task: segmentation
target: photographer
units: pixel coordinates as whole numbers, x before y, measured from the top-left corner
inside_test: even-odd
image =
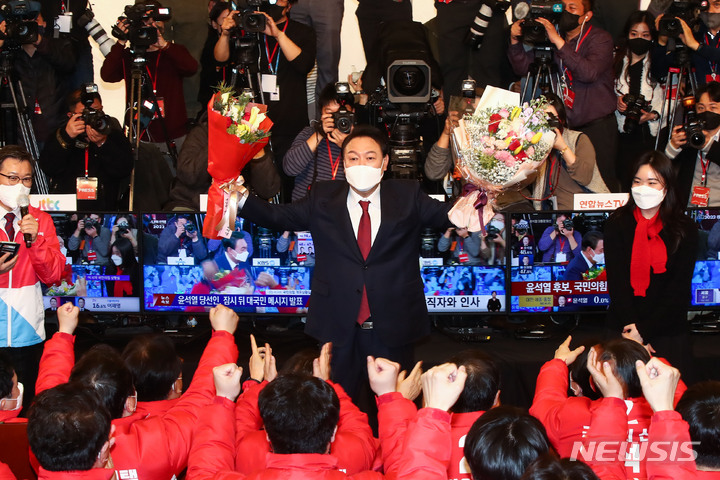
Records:
[[[147,63],[144,71],[147,75],[146,87],[143,91],[144,100],[154,100],[158,111],[157,116],[151,121],[141,140],[156,143],[162,152],[167,152],[166,140],[174,144],[179,152],[186,134],[187,113],[183,90],[183,78],[191,76],[198,70],[198,63],[183,45],[167,42],[163,36],[165,25],[164,21],[152,19],[156,10],[161,7],[159,2],[153,1],[154,9],[148,9],[142,21],[142,25],[154,27],[157,31],[157,40],[142,56]],[[126,49],[127,40],[119,39],[105,59],[100,72],[103,81],[113,83],[125,80],[127,103],[135,102],[130,98],[132,85],[131,76],[134,56],[131,50],[136,47],[131,43]],[[126,37],[130,29],[129,21],[121,17],[116,26]],[[136,7],[145,4],[137,2]],[[133,30],[140,27],[132,25]]]
[[[439,239],[437,245],[438,251],[442,253],[450,251],[452,261],[462,265],[482,265],[486,263],[481,256],[481,247],[482,239],[481,232],[470,232],[465,228],[461,228],[449,227]]]
[[[704,143],[701,148],[695,148],[688,143],[687,125],[678,125],[673,128],[671,138],[665,149],[665,153],[672,162],[677,171],[677,180],[678,196],[683,205],[694,206],[701,206],[720,205],[720,144],[718,140],[720,136],[720,82],[711,82],[699,88],[696,94],[696,101],[695,110],[697,114],[697,123],[695,128],[702,128],[701,132],[704,137]],[[702,201],[702,196],[707,199]]]
[[[556,223],[546,228],[543,233],[538,243],[538,249],[542,254],[542,262],[567,263],[580,253],[582,237],[580,233],[574,230],[574,225],[568,214],[563,213],[559,213],[556,218]]]
[[[195,259],[195,264],[199,265],[201,261],[207,257],[208,253],[204,238],[201,236],[197,226],[191,222],[184,216],[178,216],[168,220],[166,226],[160,235],[158,242],[158,247],[157,264],[168,264],[168,257],[191,257]],[[183,251],[184,255],[180,253]]]
[[[613,57],[613,42],[610,35],[598,27],[590,26],[588,22],[592,19],[592,0],[563,0],[564,8],[557,27],[545,18],[540,17],[535,20],[544,27],[550,44],[554,47],[555,62],[562,77],[563,91],[563,100],[568,109],[567,116],[569,128],[583,132],[588,136],[597,150],[598,166],[605,182],[612,190],[616,190],[615,162],[617,146],[617,125],[614,115],[616,100],[612,67]],[[508,50],[509,59],[515,73],[522,76],[527,74],[534,59],[534,50],[525,51],[523,41],[522,23],[528,20],[519,20],[512,25],[510,46]]]
[[[275,5],[264,5],[260,8],[266,19],[266,26],[260,37],[260,69],[264,102],[268,105],[268,116],[274,123],[272,131],[272,148],[277,166],[282,167],[283,158],[297,135],[308,123],[306,81],[307,76],[314,66],[316,54],[316,38],[313,29],[298,22],[288,19],[288,14],[296,0],[278,0]],[[215,48],[215,59],[219,62],[225,62],[232,58],[230,44],[231,31],[236,27],[235,21],[229,16],[222,25],[223,32]],[[283,185],[282,196],[291,198],[292,179],[283,175]]]
[[[138,252],[137,231],[131,216],[127,215],[118,215],[115,220],[111,233],[110,242],[111,245],[115,243],[118,238],[125,238],[131,243],[135,256]]]
[[[230,62],[219,62],[215,60],[214,53],[214,48],[223,32],[222,26],[227,18],[232,17],[233,13],[228,2],[222,1],[216,3],[211,9],[209,13],[209,18],[208,35],[202,50],[200,60],[200,85],[197,98],[198,101],[203,108],[201,112],[203,111],[214,93],[214,88],[218,86],[221,82],[229,83],[229,79],[232,73],[228,67]]]
[[[110,262],[110,239],[111,233],[109,229],[102,227],[102,216],[98,214],[90,214],[83,219],[79,220],[76,228],[73,234],[68,238],[68,249],[72,251],[81,249],[81,262],[97,265],[108,265]]]
[[[353,128],[352,124],[344,132],[339,129],[336,123],[336,114],[341,108],[347,113],[352,114],[354,110],[354,100],[351,94],[344,95],[336,93],[336,83],[329,83],[322,91],[318,100],[321,114],[320,122],[313,121],[313,125],[305,127],[298,135],[283,159],[283,168],[286,174],[295,177],[295,182],[292,194],[292,201],[296,201],[305,196],[317,181],[345,179],[342,157],[342,143]],[[350,123],[345,116],[345,123]]]
[[[682,31],[673,39],[676,46],[679,41],[690,50],[691,55],[690,62],[697,84],[702,85],[709,82],[720,80],[720,35],[720,0],[709,0],[708,12],[701,12],[692,29],[681,15],[673,17],[680,23]],[[667,76],[670,68],[677,65],[678,56],[675,52],[668,49],[668,42],[672,38],[664,34],[662,24],[665,17],[672,17],[671,13],[657,16],[656,25],[659,31],[657,46],[652,50],[653,62],[653,74],[656,78],[663,79]]]
[[[85,200],[78,198],[78,209],[117,211],[121,208],[119,197],[128,189],[129,179],[133,166],[132,148],[116,119],[103,115],[101,99],[99,93],[86,93],[80,89],[69,94],[67,101],[69,119],[47,140],[39,159],[39,165],[50,178],[51,193],[69,194],[77,192],[78,179],[88,177],[97,179],[95,200]],[[94,125],[86,124],[85,119],[92,119]]]
[[[505,259],[506,244],[505,235],[505,214],[497,212],[489,223],[486,228],[487,236],[481,236],[481,255],[485,260],[485,264],[490,265],[505,265]]]

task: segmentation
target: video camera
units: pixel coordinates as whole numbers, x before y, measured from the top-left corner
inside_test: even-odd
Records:
[[[540,46],[550,44],[545,27],[537,20],[540,18],[544,18],[554,25],[557,25],[562,14],[563,8],[562,2],[555,0],[534,0],[530,3],[524,2],[519,3],[515,8],[514,12],[516,17],[524,20],[521,29],[523,42],[531,45]]]
[[[347,109],[347,105],[351,103],[352,93],[351,95],[349,84],[345,82],[337,82],[335,85],[335,91],[339,107],[338,111],[333,113],[333,119],[337,130],[344,134],[348,134],[350,133],[355,122],[355,114]]]
[[[648,102],[642,94],[638,96],[631,94],[626,94],[621,98],[627,107],[624,113],[625,117],[624,130],[625,133],[631,133],[638,127],[640,118],[642,115],[643,111],[648,111],[650,107]]]
[[[676,0],[671,3],[666,12],[660,20],[658,26],[658,32],[659,36],[678,37],[683,31],[680,19],[686,22],[690,28],[692,28],[700,11],[706,11],[709,5],[707,0]]]
[[[35,43],[38,39],[39,34],[38,25],[36,20],[41,10],[41,2],[33,0],[11,0],[0,2],[0,22],[5,21],[6,26],[6,30],[4,34],[0,32],[0,39],[5,40],[5,47],[11,49],[19,48],[21,45]]]
[[[128,29],[127,33],[123,32],[116,24],[112,29],[112,35],[120,40],[129,41],[133,50],[145,49],[158,42],[158,31],[154,26],[145,24],[150,20],[155,21],[169,21],[171,17],[170,7],[161,7],[152,3],[138,3],[133,5],[127,5],[124,9],[124,15],[119,17],[118,20],[124,23]]]
[[[99,98],[98,93],[98,86],[92,82],[88,84],[84,84],[81,88],[81,102],[83,103],[84,107],[81,117],[87,126],[91,127],[99,133],[103,135],[109,135],[111,128],[110,121],[110,117],[101,110],[92,108],[95,99]]]
[[[277,0],[240,0],[238,4],[231,2],[232,9],[240,11],[234,18],[237,28],[243,30],[247,33],[261,33],[266,27],[266,18],[262,13],[258,13],[261,9],[263,5],[268,5],[275,4]]]
[[[706,129],[705,123],[696,111],[695,106],[695,97],[687,97],[682,100],[684,108],[686,109],[686,119],[683,128],[686,134],[687,142],[691,147],[699,150],[704,147],[706,141],[706,137],[703,131]]]

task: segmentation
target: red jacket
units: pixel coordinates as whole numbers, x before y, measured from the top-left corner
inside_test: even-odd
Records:
[[[141,417],[137,412],[133,416],[112,420],[116,429],[114,435],[116,442],[111,452],[113,463],[120,479],[158,480],[169,479],[181,472],[186,466],[192,432],[197,422],[200,408],[211,402],[215,394],[212,372],[214,366],[237,361],[238,351],[232,335],[223,331],[214,332],[200,360],[190,386],[177,403],[164,414]],[[38,376],[38,385],[47,388],[66,382],[74,362],[73,337],[58,332],[45,346]]]
[[[368,471],[350,475],[338,470],[338,462],[333,455],[309,454],[295,454],[289,455],[267,454],[265,468],[248,475],[233,470],[235,427],[233,420],[235,405],[226,398],[217,397],[214,403],[203,409],[193,441],[192,452],[188,463],[187,480],[328,480],[380,480],[386,477],[377,472]],[[424,409],[418,416],[415,434],[408,443],[401,467],[407,469],[407,478],[418,480],[445,479],[446,462],[449,458],[449,449],[444,448],[446,434],[449,438],[449,418],[447,413],[431,409]]]
[[[22,423],[26,422],[26,418],[18,418],[18,416],[22,410],[22,409],[18,410],[0,410],[0,423]]]
[[[143,417],[154,415],[163,415],[169,411],[181,398],[175,398],[177,399],[168,400],[148,401],[144,402],[140,401],[137,403],[136,414],[140,414]]]
[[[0,480],[16,480],[16,478],[12,471],[10,470],[9,466],[1,462],[0,463]]]
[[[45,340],[44,313],[41,284],[52,284],[60,279],[64,270],[66,260],[60,250],[58,238],[51,218],[48,214],[33,207],[29,207],[29,213],[34,216],[38,223],[38,234],[36,240],[28,250],[26,246],[19,225],[15,224],[15,237],[9,240],[4,229],[0,229],[0,241],[13,241],[19,243],[18,259],[14,268],[7,273],[0,275],[0,293],[6,306],[0,309],[0,347],[23,347],[37,344]]]
[[[626,474],[624,464],[626,441],[628,433],[627,408],[624,400],[613,397],[599,399],[591,405],[591,419],[588,431],[583,438],[582,447],[572,454],[570,459],[583,461],[591,467],[599,478],[603,480],[626,480]]]
[[[408,426],[415,417],[417,412],[415,404],[397,392],[393,392],[377,397],[378,413],[379,436],[383,445],[402,445],[405,440]],[[451,443],[452,447],[450,460],[447,470],[447,478],[468,480],[472,478],[465,460],[463,449],[466,435],[473,424],[485,411],[464,413],[452,413],[450,421],[451,425]],[[394,469],[401,458],[391,456],[391,452],[400,453],[401,449],[393,447],[388,451],[382,450],[383,461],[386,471]]]
[[[367,416],[356,407],[340,385],[329,382],[335,390],[340,400],[340,416],[335,439],[331,446],[331,455],[337,459],[339,467],[351,475],[372,469],[377,449],[376,442],[368,423]],[[270,445],[265,434],[258,407],[258,395],[267,382],[258,385],[254,382],[246,382],[244,393],[238,400],[235,414],[236,430],[236,449],[235,470],[247,474],[266,467],[265,458],[270,451]]]
[[[567,397],[569,379],[568,367],[563,360],[553,359],[544,364],[538,376],[534,399],[529,412],[541,421],[545,427],[550,440],[560,456],[564,458],[572,455],[574,449],[579,445],[589,428],[592,416],[591,409],[595,402],[585,397]],[[640,443],[647,441],[648,430],[653,412],[644,397],[625,399],[627,410],[627,429],[629,441],[635,444],[635,449],[640,449]],[[625,462],[627,478],[646,478],[645,465],[634,456]],[[678,386],[675,397],[676,402],[687,388],[682,381]]]
[[[109,480],[115,472],[111,469],[100,468],[96,468],[85,471],[64,471],[60,472],[48,471],[40,467],[38,474],[38,480]]]

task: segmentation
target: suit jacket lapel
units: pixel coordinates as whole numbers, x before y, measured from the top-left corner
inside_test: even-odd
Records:
[[[381,221],[377,235],[369,254],[369,258],[376,249],[375,246],[384,244],[389,236],[392,232],[397,222],[397,215],[398,211],[397,207],[399,200],[395,195],[395,191],[391,188],[392,184],[384,182],[381,186],[380,193],[381,201]]]
[[[349,185],[344,181],[344,186],[336,191],[336,194],[326,199],[323,203],[323,208],[326,208],[330,215],[337,223],[338,241],[350,246],[351,251],[361,259],[362,257],[352,225],[347,205],[347,198],[349,190]]]

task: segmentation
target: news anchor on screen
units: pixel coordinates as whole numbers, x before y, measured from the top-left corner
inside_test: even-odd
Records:
[[[333,342],[333,378],[344,387],[351,396],[357,394],[363,378],[367,378],[366,359],[367,355],[380,356],[399,362],[405,368],[412,367],[413,343],[430,333],[430,327],[419,266],[421,230],[427,227],[446,229],[449,225],[448,212],[453,205],[435,201],[421,191],[419,182],[406,180],[381,180],[389,163],[387,136],[373,127],[359,126],[343,142],[343,159],[347,181],[318,182],[307,196],[291,204],[270,204],[253,196],[247,197],[240,215],[247,220],[280,231],[310,231],[314,244],[316,260],[305,332],[321,342]]]

